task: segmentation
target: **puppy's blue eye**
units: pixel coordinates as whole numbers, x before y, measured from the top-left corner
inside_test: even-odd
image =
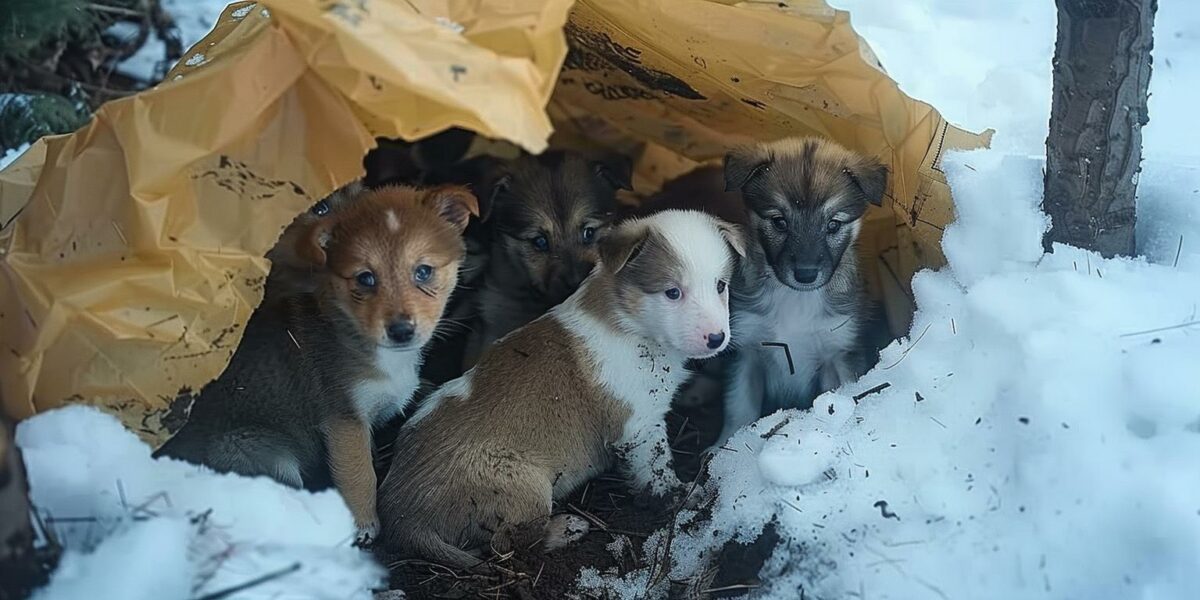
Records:
[[[374,288],[377,284],[377,280],[375,274],[370,271],[363,271],[356,276],[356,280],[358,284],[365,288]]]
[[[583,243],[588,244],[594,241],[596,233],[596,227],[585,227],[582,231],[582,239]]]
[[[324,216],[330,212],[331,208],[327,201],[321,200],[311,207],[310,211],[313,215],[320,216]]]
[[[426,283],[432,278],[434,270],[431,266],[423,264],[416,266],[413,277],[416,282],[421,283]]]
[[[827,225],[827,230],[829,233],[833,233],[837,232],[840,228],[842,224],[840,221],[834,220],[830,220]]]
[[[781,216],[776,216],[771,219],[772,224],[777,230],[782,232],[787,231],[788,227],[788,223],[786,219]]]
[[[673,300],[677,300],[681,297],[682,293],[679,288],[671,288],[666,290],[665,290],[664,294],[668,299]]]
[[[531,240],[531,242],[535,249],[542,252],[545,252],[549,250],[549,243],[548,239],[544,236],[539,235]]]
[[[718,295],[719,294],[724,293],[726,289],[727,285],[725,281],[718,281],[717,286]]]

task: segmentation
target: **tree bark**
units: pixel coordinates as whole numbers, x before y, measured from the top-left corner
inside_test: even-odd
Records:
[[[1152,26],[1158,0],[1057,0],[1058,32],[1053,67],[1053,96],[1047,150],[1044,209],[1052,220],[1051,230],[1043,241],[1048,251],[1054,241],[1096,251],[1106,256],[1135,254],[1135,194],[1141,159],[1141,127],[1148,122],[1147,93],[1151,72]]]
[[[23,463],[14,439],[14,430],[6,417],[0,413],[0,600],[23,598],[37,586],[45,582],[46,566],[42,558],[34,547],[34,530],[32,526],[28,490]]]

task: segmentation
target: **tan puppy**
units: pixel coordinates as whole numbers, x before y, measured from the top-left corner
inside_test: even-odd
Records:
[[[744,252],[736,227],[696,211],[670,211],[623,223],[599,243],[601,263],[570,299],[486,349],[474,370],[440,388],[403,427],[395,443],[396,456],[379,492],[383,540],[390,548],[460,567],[472,567],[480,560],[465,550],[478,548],[516,525],[550,516],[553,501],[609,467],[615,455],[623,458],[635,485],[658,494],[670,493],[679,483],[671,469],[664,419],[676,387],[685,379],[685,361],[715,355],[728,345],[728,282],[733,272],[735,254]]]
[[[422,348],[434,332],[455,282],[464,251],[461,233],[478,202],[464,187],[447,187],[424,190],[390,187],[363,193],[351,203],[323,217],[313,219],[295,234],[295,256],[310,263],[313,292],[291,294],[255,313],[227,370],[203,389],[185,426],[155,454],[207,465],[215,470],[267,476],[296,487],[320,488],[332,482],[343,495],[356,521],[360,541],[368,541],[378,529],[375,505],[376,478],[372,464],[372,428],[405,409],[417,387]]]
[[[270,303],[294,293],[310,293],[315,291],[319,278],[313,276],[314,270],[322,265],[313,265],[311,261],[299,254],[301,238],[308,235],[313,224],[320,220],[331,218],[334,213],[348,206],[363,193],[362,182],[356,180],[332,193],[299,215],[285,228],[276,244],[266,255],[272,264],[267,280],[264,296],[264,303]]]

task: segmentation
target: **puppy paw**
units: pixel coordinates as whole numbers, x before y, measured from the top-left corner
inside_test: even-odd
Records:
[[[649,481],[645,489],[652,495],[659,498],[670,499],[682,496],[688,488],[688,485],[682,482],[672,470],[668,469],[661,473],[656,473],[656,476]]]
[[[578,516],[569,514],[559,514],[550,518],[545,526],[544,550],[548,552],[564,547],[581,539],[590,531],[590,522]]]
[[[358,524],[356,532],[354,546],[363,548],[371,546],[377,539],[380,527],[378,521],[373,521],[368,523]]]

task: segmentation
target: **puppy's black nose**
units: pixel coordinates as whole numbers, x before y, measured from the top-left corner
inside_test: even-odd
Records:
[[[800,283],[805,284],[809,284],[816,281],[819,273],[819,269],[812,267],[796,267],[793,272],[795,279]]]
[[[397,344],[404,344],[412,341],[416,328],[415,323],[409,316],[404,316],[396,319],[389,323],[386,329],[387,336],[390,341]]]
[[[722,332],[713,334],[711,333],[707,335],[707,347],[710,349],[715,349],[720,347],[724,341],[726,336],[724,332]]]

